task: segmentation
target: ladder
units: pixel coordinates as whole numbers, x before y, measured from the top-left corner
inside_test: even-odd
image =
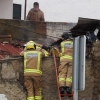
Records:
[[[56,57],[53,49],[53,55],[54,61],[54,65],[56,73],[56,80],[58,93],[59,100],[62,100],[61,96],[72,96],[72,100],[74,100],[74,92],[71,93],[73,94],[60,94],[59,86],[58,75],[57,66]]]

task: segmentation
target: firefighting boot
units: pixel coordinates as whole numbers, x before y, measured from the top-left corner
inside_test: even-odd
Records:
[[[70,87],[66,86],[66,93],[68,94],[72,94],[72,89]],[[71,97],[73,96],[69,96],[67,97]]]
[[[66,87],[62,86],[60,88],[60,94],[64,94],[65,90],[65,88]],[[60,97],[65,97],[63,96],[62,96]]]

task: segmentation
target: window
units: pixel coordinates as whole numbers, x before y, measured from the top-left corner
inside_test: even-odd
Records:
[[[21,21],[21,5],[19,4],[13,4],[13,19],[20,19]]]

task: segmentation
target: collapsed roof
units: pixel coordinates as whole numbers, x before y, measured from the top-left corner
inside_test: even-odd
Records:
[[[93,32],[98,28],[99,30],[100,26],[100,20],[93,19],[83,18],[79,18],[77,25],[70,30],[73,34],[74,37],[82,35],[86,35],[87,32],[90,31],[88,32]],[[100,35],[100,30],[97,36],[99,39]]]

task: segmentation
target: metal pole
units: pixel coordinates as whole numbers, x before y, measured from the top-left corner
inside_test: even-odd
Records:
[[[72,74],[72,88],[74,92],[74,100],[78,100],[78,74],[79,70],[78,72],[79,68],[78,70],[79,66],[79,37],[75,37],[77,38],[74,38],[73,45],[73,61]]]
[[[24,11],[24,20],[26,20],[26,12],[27,0],[25,0]]]
[[[74,100],[78,100],[78,90],[74,90]]]
[[[85,88],[85,59],[86,45],[86,37],[85,36],[81,36],[79,42],[80,43],[79,46],[79,54],[80,52],[79,57],[80,55],[79,60],[79,83],[78,90],[84,90]]]

